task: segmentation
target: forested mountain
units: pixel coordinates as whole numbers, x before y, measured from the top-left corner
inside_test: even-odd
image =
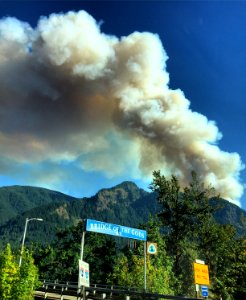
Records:
[[[65,201],[69,201],[74,198],[64,194],[46,189],[42,188],[33,187],[27,186],[13,186],[9,187],[0,187],[0,226],[2,225],[10,219],[36,207],[45,205],[49,203]]]
[[[17,247],[20,245],[25,223],[25,218],[43,218],[45,222],[31,221],[28,225],[28,230],[26,238],[26,243],[34,242],[49,243],[53,241],[57,230],[65,228],[78,223],[81,219],[90,218],[112,223],[133,227],[137,227],[141,223],[146,222],[150,214],[158,213],[160,209],[154,193],[147,192],[139,188],[133,182],[124,182],[112,188],[100,190],[95,196],[88,198],[83,198],[79,199],[57,192],[41,188],[16,186],[0,188],[0,234],[1,246],[3,246],[8,242]],[[246,212],[225,200],[221,199],[212,199],[210,205],[222,204],[223,208],[214,214],[216,219],[219,223],[234,225],[240,234],[246,234],[246,226],[244,220],[246,217]]]
[[[210,202],[211,206],[216,205],[219,203],[220,209],[217,210],[214,214],[214,216],[217,222],[221,224],[230,224],[234,226],[236,228],[239,235],[246,235],[246,211],[240,208],[236,205],[226,200],[222,199],[211,199]]]

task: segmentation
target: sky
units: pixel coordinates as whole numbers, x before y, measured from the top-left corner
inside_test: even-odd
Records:
[[[195,170],[205,184],[214,186],[221,196],[246,209],[246,195],[244,191],[246,176],[244,165],[246,161],[245,131],[246,127],[246,75],[246,1],[240,1],[0,1],[0,186],[13,185],[28,185],[45,187],[78,197],[91,196],[102,188],[111,187],[126,180],[135,182],[140,187],[147,188],[152,180],[152,171],[160,169],[165,176],[177,175],[184,186],[190,181],[191,170]]]

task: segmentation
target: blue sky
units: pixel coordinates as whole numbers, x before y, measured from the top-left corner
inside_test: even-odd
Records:
[[[246,77],[244,73],[246,66],[246,2],[241,1],[119,1],[17,1],[0,1],[0,18],[11,16],[28,23],[35,29],[40,16],[48,16],[53,13],[84,10],[100,23],[101,32],[118,37],[127,36],[136,31],[156,33],[159,37],[168,57],[166,64],[166,69],[170,76],[169,89],[181,89],[185,96],[190,102],[190,109],[203,115],[215,122],[223,138],[215,142],[222,151],[232,153],[236,152],[240,155],[242,164],[246,162],[245,128],[246,124],[245,118],[246,110],[245,96],[246,92]],[[125,180],[134,180],[139,186],[147,187],[151,180],[149,176],[143,176],[137,167],[137,163],[125,160],[117,167],[117,172],[105,174],[100,167],[94,169],[91,164],[84,168],[78,167],[78,161],[83,161],[83,155],[77,156],[77,160],[67,159],[39,159],[35,157],[35,161],[21,158],[15,161],[11,160],[11,156],[1,155],[0,186],[15,184],[43,186],[80,197],[92,195],[101,188],[110,187]],[[112,148],[121,149],[128,143],[126,147],[128,152],[132,145],[128,140],[123,143],[117,141],[117,138],[110,136]],[[242,169],[238,181],[244,184],[246,180],[246,171]],[[117,163],[117,156],[112,150],[112,169]],[[242,207],[246,209],[246,198],[245,193],[241,198]],[[4,124],[0,123],[0,132],[4,132]],[[16,147],[17,152],[18,144],[13,143],[12,147]],[[13,112],[11,122],[16,118]],[[93,156],[94,162],[98,161]]]

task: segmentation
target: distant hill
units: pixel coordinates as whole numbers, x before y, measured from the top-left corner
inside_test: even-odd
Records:
[[[27,186],[13,186],[9,187],[0,187],[0,226],[6,222],[11,218],[15,217],[35,207],[41,206],[50,203],[64,201],[69,201],[74,198],[61,193],[46,189],[42,188],[33,187]]]
[[[78,223],[81,219],[90,218],[112,223],[133,227],[137,227],[141,223],[146,222],[150,214],[154,214],[160,211],[160,207],[156,200],[156,195],[139,188],[133,182],[124,182],[114,187],[100,190],[94,197],[79,199],[60,193],[41,188],[29,187],[10,187],[0,188],[0,247],[9,242],[13,245],[19,247],[24,229],[25,218],[39,217],[44,219],[44,222],[32,221],[28,224],[28,230],[26,238],[26,243],[33,242],[50,243],[54,240],[56,231]],[[214,215],[216,219],[219,223],[234,225],[240,234],[246,234],[246,226],[243,219],[246,219],[246,212],[235,205],[223,199],[212,199],[210,205],[215,205],[219,201],[224,207]]]

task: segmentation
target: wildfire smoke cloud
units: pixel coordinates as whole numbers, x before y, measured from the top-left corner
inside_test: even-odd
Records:
[[[181,90],[171,90],[168,85],[169,76],[166,70],[167,55],[157,34],[135,32],[126,37],[119,38],[103,34],[95,20],[84,11],[62,14],[55,14],[40,19],[36,29],[14,18],[5,18],[0,21],[0,142],[1,146],[0,173],[4,174],[13,171],[13,164],[8,168],[7,161],[14,161],[19,164],[36,164],[46,161],[57,163],[61,161],[75,162],[85,171],[93,170],[102,172],[109,176],[119,175],[130,171],[132,176],[140,171],[143,177],[149,177],[154,169],[161,169],[164,175],[177,174],[183,184],[189,183],[191,171],[195,170],[207,185],[211,184],[217,189],[221,196],[236,202],[244,192],[238,178],[242,165],[238,154],[221,151],[217,145],[221,135],[213,121],[209,121],[206,117],[190,109],[190,104]]]

